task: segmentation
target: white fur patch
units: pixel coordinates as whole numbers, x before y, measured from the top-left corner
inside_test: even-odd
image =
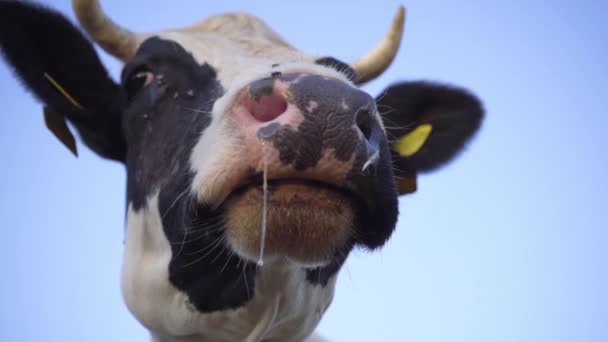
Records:
[[[147,199],[147,206],[135,212],[130,204],[128,209],[126,239],[122,275],[122,292],[128,307],[138,320],[151,331],[154,341],[175,342],[232,341],[259,341],[266,339],[281,341],[294,341],[303,340],[312,333],[332,299],[334,291],[336,277],[334,276],[325,287],[310,284],[306,279],[305,271],[293,264],[283,261],[267,264],[256,273],[254,297],[243,306],[234,310],[228,310],[211,313],[201,313],[190,308],[186,295],[171,285],[169,281],[168,268],[171,257],[171,248],[163,230],[158,205],[158,193]]]

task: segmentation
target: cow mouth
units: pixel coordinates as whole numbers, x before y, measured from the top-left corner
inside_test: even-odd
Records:
[[[274,179],[268,181],[266,215],[267,219],[266,232],[264,236],[264,253],[261,257],[265,262],[285,258],[305,266],[313,267],[325,264],[330,261],[335,252],[347,242],[353,233],[353,220],[359,201],[353,192],[318,180],[300,179]],[[262,220],[264,195],[261,179],[255,177],[234,190],[225,202],[227,240],[235,253],[248,260],[255,261],[260,260],[260,246],[262,242]]]

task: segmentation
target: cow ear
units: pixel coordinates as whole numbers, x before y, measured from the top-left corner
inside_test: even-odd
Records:
[[[40,6],[25,2],[9,1],[0,1],[0,49],[8,63],[12,65],[16,74],[27,88],[44,104],[47,125],[61,141],[75,151],[75,146],[65,122],[66,117],[79,132],[83,142],[102,157],[123,161],[126,153],[126,145],[121,126],[121,114],[125,101],[121,89],[110,77],[96,53],[93,46],[82,33],[60,14]]]
[[[462,150],[467,142],[479,128],[483,117],[483,109],[479,100],[466,90],[449,86],[426,82],[417,81],[398,83],[387,88],[377,99],[378,108],[382,115],[393,157],[393,162],[399,190],[401,194],[415,191],[415,179],[417,173],[431,171],[449,162]]]

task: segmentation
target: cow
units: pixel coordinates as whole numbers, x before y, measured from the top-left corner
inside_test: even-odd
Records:
[[[84,33],[61,14],[37,4],[17,1],[0,1],[0,45],[3,55],[25,87],[43,104],[46,125],[64,145],[76,153],[75,128],[82,142],[101,157],[125,164],[127,183],[126,233],[120,286],[128,309],[149,331],[153,341],[298,341],[315,339],[314,330],[332,301],[337,275],[350,252],[357,247],[376,251],[391,237],[398,215],[398,197],[415,191],[417,174],[435,170],[453,160],[480,128],[484,112],[480,99],[464,88],[424,81],[403,81],[391,85],[375,99],[359,87],[380,75],[394,60],[403,34],[405,11],[400,7],[386,36],[368,54],[348,64],[332,56],[314,56],[298,50],[259,19],[243,12],[212,16],[190,26],[153,33],[135,33],[110,20],[96,0],[73,0],[73,8]],[[91,41],[124,62],[120,82],[114,82],[102,64]]]

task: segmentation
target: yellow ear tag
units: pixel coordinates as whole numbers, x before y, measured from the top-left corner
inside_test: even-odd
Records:
[[[432,126],[429,124],[422,124],[409,133],[399,139],[393,143],[393,150],[398,153],[402,157],[409,157],[413,155],[419,151],[427,140],[432,131]]]
[[[66,90],[53,78],[47,73],[45,71],[44,76],[61,94],[73,105],[77,108],[79,109],[83,109],[83,108]]]
[[[56,114],[50,108],[46,107],[44,109],[44,118],[47,128],[76,156],[78,156],[76,142],[74,137],[66,123],[64,116]],[[52,77],[48,73],[44,72],[43,75],[73,106],[81,110],[83,109],[79,102],[73,97]]]
[[[44,107],[44,117],[45,123],[47,127],[63,145],[67,147],[76,157],[78,156],[77,147],[75,139],[68,127],[64,117],[59,115],[52,111],[48,107]]]
[[[411,177],[397,177],[397,190],[399,194],[399,195],[403,195],[413,193],[415,193],[417,189],[417,180],[415,176]]]

